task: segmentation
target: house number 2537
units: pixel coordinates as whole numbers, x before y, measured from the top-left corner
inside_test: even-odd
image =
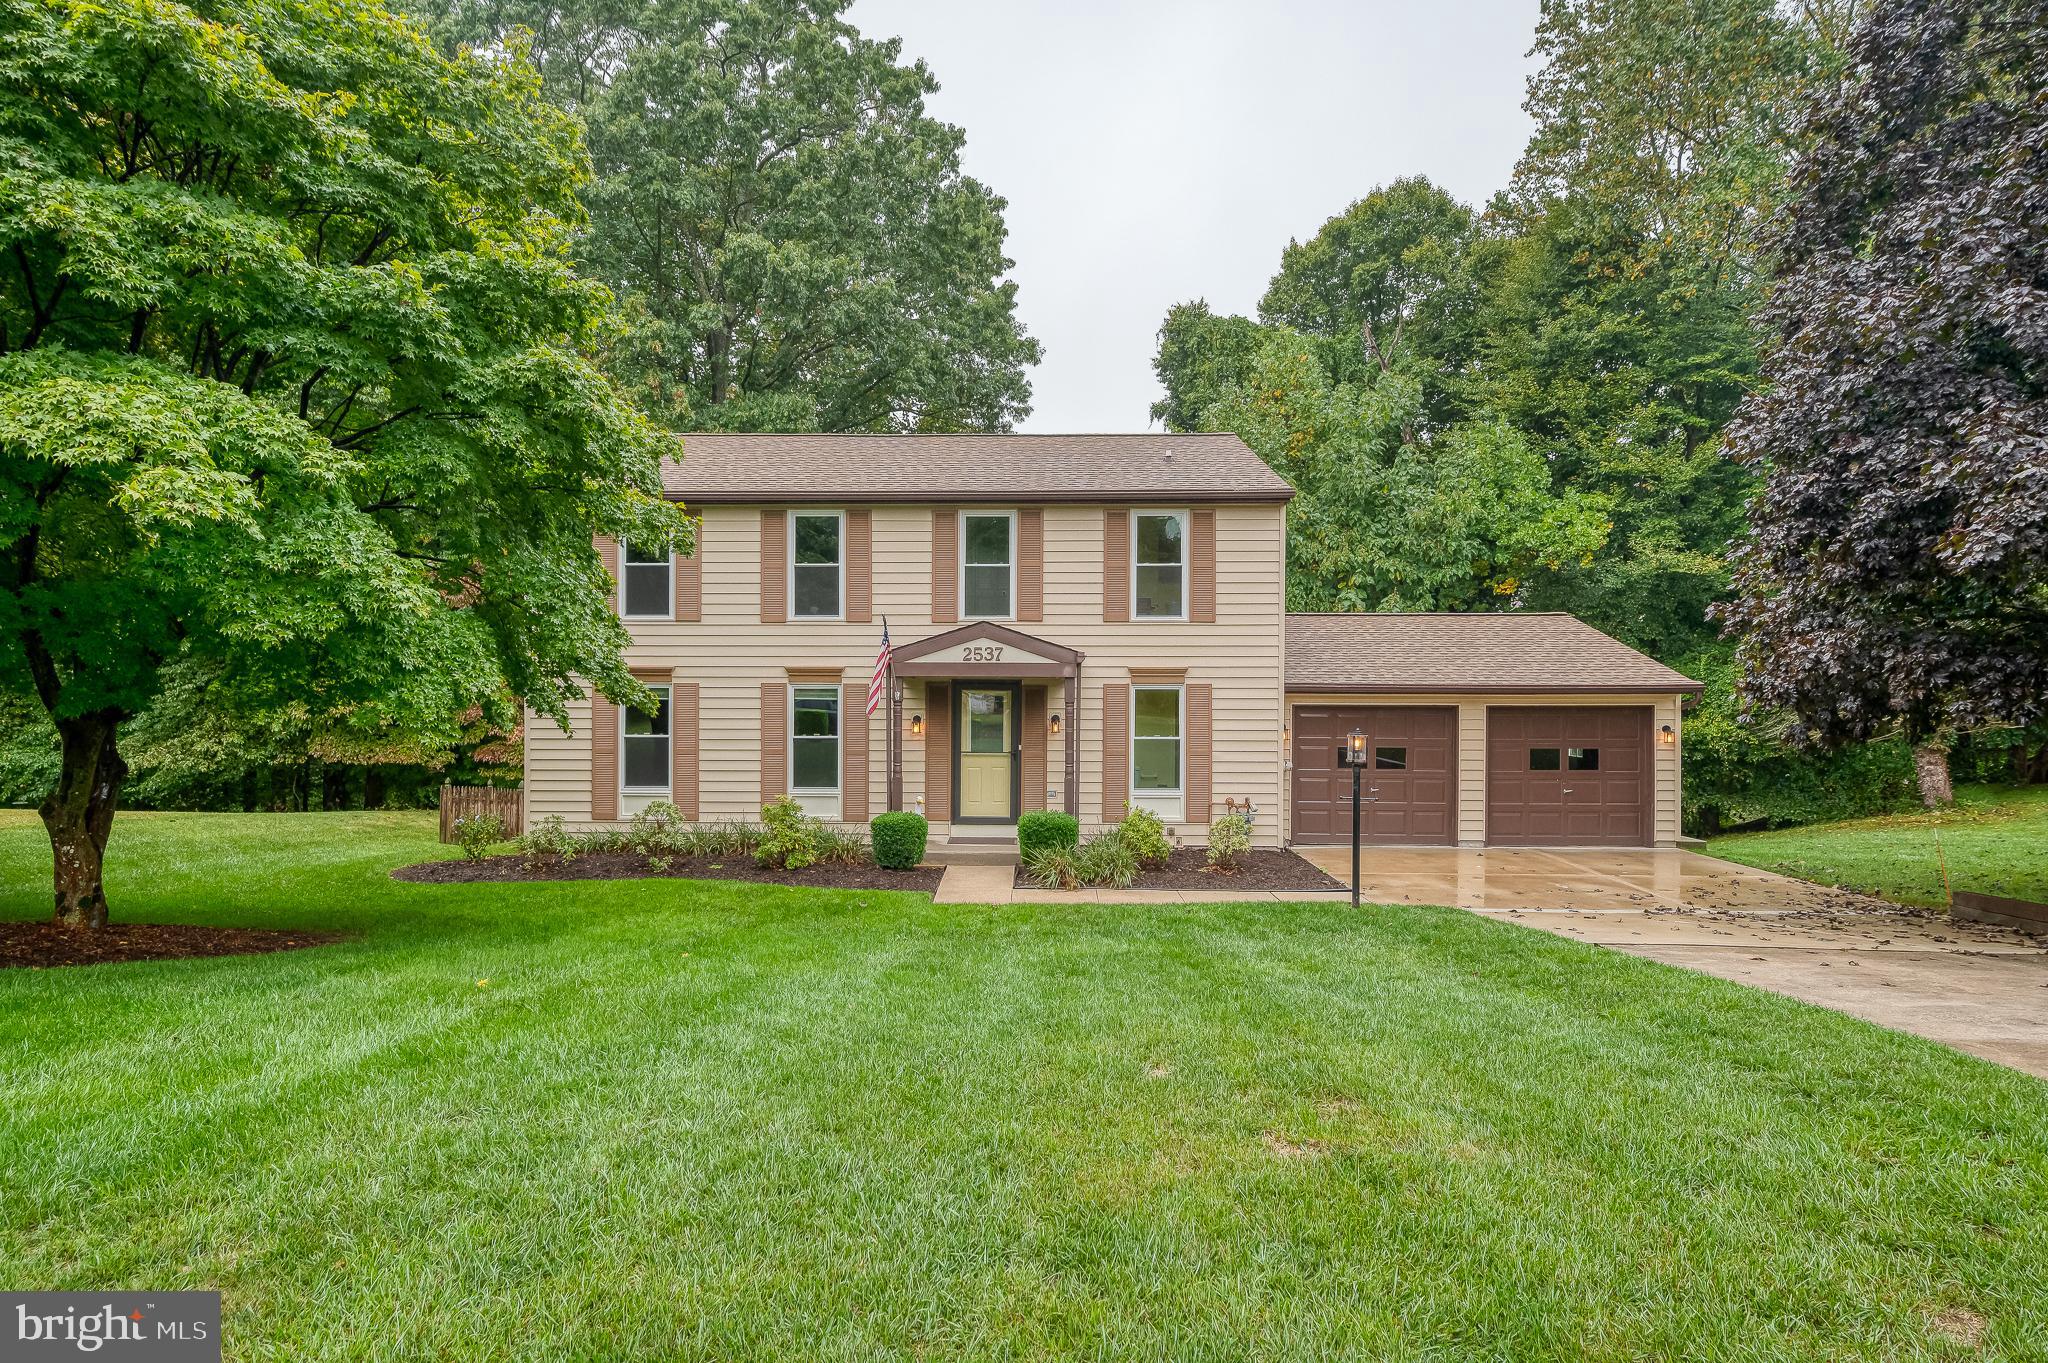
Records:
[[[963,660],[970,662],[997,662],[1002,660],[1004,650],[1002,646],[969,646],[964,649]]]

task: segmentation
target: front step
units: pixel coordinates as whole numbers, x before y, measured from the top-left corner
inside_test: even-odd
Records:
[[[1018,844],[1014,834],[987,836],[957,836],[929,844],[925,860],[928,865],[1016,865],[1019,860]]]

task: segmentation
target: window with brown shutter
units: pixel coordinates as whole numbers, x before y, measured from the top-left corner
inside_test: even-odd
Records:
[[[618,765],[619,715],[617,705],[593,692],[591,699],[590,733],[591,757],[591,820],[598,822],[615,821],[619,816],[619,774]]]
[[[1128,510],[1111,509],[1104,512],[1103,601],[1103,620],[1107,623],[1127,623],[1130,619],[1131,577],[1130,521]]]
[[[759,792],[763,806],[787,793],[787,710],[788,698],[786,684],[778,681],[760,683],[760,745]]]
[[[841,693],[841,820],[852,823],[866,822],[869,817],[869,749],[870,719],[865,713],[867,687],[865,683],[843,682]]]
[[[951,694],[949,683],[929,680],[924,687],[924,712],[926,723],[924,754],[926,818],[932,822],[950,822],[952,799],[951,774],[952,767]]]
[[[696,524],[692,552],[688,555],[676,555],[674,559],[675,590],[674,617],[678,622],[696,622],[702,619],[702,583],[703,527],[700,519]]]
[[[1018,541],[1016,548],[1017,621],[1036,622],[1043,620],[1044,560],[1044,540],[1043,511],[1037,507],[1019,510],[1017,519]]]
[[[1022,735],[1021,812],[1041,811],[1046,807],[1048,739],[1048,690],[1042,686],[1026,686],[1023,692],[1022,719]]]
[[[1105,684],[1102,691],[1103,740],[1101,818],[1106,823],[1122,820],[1128,798],[1130,771],[1129,737],[1130,733],[1130,687],[1125,684]]]
[[[618,584],[620,577],[620,553],[617,541],[607,536],[594,536],[593,543],[604,569],[612,580],[611,594],[613,609],[616,614],[618,607]]]
[[[673,766],[671,800],[684,820],[694,821],[699,818],[700,788],[700,712],[698,683],[671,683],[669,708]]]
[[[1195,622],[1212,623],[1217,619],[1216,544],[1216,516],[1213,510],[1199,509],[1192,512],[1191,541],[1190,619]]]
[[[959,620],[958,588],[959,548],[958,543],[958,512],[953,509],[939,509],[932,512],[932,618],[935,623],[949,624]]]
[[[765,510],[760,513],[759,618],[761,623],[785,623],[787,616],[788,583],[786,578],[788,558],[786,513],[778,510]]]

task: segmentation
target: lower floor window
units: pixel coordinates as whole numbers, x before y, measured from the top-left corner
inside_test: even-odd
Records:
[[[1180,791],[1182,762],[1181,687],[1134,687],[1133,692],[1133,789],[1144,794],[1174,794]]]
[[[840,785],[840,689],[835,686],[796,686],[792,694],[792,789],[802,792],[836,792]]]
[[[663,685],[649,688],[656,698],[652,711],[629,705],[625,707],[623,715],[623,784],[626,791],[667,792],[670,781],[670,750],[669,689]]]

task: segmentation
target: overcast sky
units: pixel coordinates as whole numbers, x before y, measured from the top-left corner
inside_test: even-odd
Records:
[[[965,170],[1004,196],[1022,318],[1046,352],[1033,374],[1033,413],[1022,429],[1045,432],[1143,430],[1158,389],[1150,367],[1156,330],[1172,302],[1204,296],[1218,311],[1253,313],[1289,237],[1305,238],[1371,188],[1403,175],[1424,173],[1459,197],[1478,204],[1503,185],[1530,129],[1521,107],[1538,0],[1249,0],[1231,5],[1200,0],[855,0],[848,17],[867,37],[902,37],[906,58],[924,58],[942,84],[931,111],[966,131]]]

